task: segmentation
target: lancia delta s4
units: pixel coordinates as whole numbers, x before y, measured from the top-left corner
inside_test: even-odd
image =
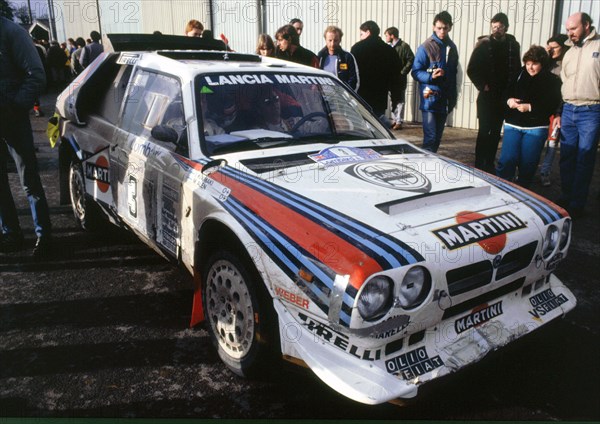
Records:
[[[131,231],[160,254],[188,270],[195,284],[192,324],[205,322],[222,362],[241,377],[259,374],[276,357],[307,366],[326,384],[350,398],[367,405],[415,397],[420,385],[457,371],[574,309],[577,299],[552,272],[567,255],[571,234],[571,220],[565,210],[533,193],[451,159],[428,152],[393,136],[353,91],[329,73],[288,62],[227,51],[198,39],[174,36],[116,34],[109,37],[114,50],[103,53],[58,97],[61,200],[72,205],[76,220],[88,230],[106,219]]]

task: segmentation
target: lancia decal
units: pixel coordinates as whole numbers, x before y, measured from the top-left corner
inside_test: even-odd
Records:
[[[387,162],[369,162],[355,165],[346,169],[347,173],[369,183],[392,189],[412,192],[427,193],[431,190],[431,183],[429,179],[419,172],[405,165]]]

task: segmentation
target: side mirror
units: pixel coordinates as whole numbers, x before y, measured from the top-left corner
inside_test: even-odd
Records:
[[[164,142],[167,142],[177,144],[179,136],[177,132],[172,128],[166,125],[158,125],[153,127],[151,131],[151,136],[157,140]]]
[[[203,166],[201,172],[204,175],[209,175],[214,172],[215,172],[224,167],[227,165],[227,161],[224,159],[218,159],[210,161]]]

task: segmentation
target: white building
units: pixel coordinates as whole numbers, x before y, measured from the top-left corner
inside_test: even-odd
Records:
[[[414,51],[431,34],[433,17],[440,11],[447,10],[453,16],[454,26],[450,36],[458,47],[460,59],[458,81],[460,85],[457,109],[448,118],[448,125],[465,128],[476,128],[476,90],[466,75],[466,67],[477,37],[489,33],[490,19],[496,13],[503,12],[508,15],[510,24],[509,31],[520,42],[523,54],[532,44],[545,45],[546,39],[558,32],[565,32],[564,23],[567,16],[577,11],[589,13],[596,25],[600,23],[600,1],[593,0],[355,0],[78,0],[49,0],[55,21],[56,38],[60,41],[81,36],[87,38],[93,29],[103,33],[149,33],[160,31],[164,34],[183,34],[185,25],[190,18],[199,20],[218,37],[222,32],[229,39],[231,48],[240,52],[254,52],[258,33],[265,32],[274,35],[277,29],[295,17],[304,20],[304,31],[301,37],[301,44],[316,53],[324,46],[323,31],[327,25],[337,25],[345,32],[341,47],[349,50],[359,39],[359,26],[363,21],[374,20],[380,26],[382,34],[390,25],[399,28],[401,38],[410,44]],[[419,121],[418,100],[414,95],[415,85],[409,77],[406,117],[407,121]]]

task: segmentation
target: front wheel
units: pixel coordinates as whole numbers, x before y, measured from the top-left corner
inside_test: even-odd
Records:
[[[93,230],[98,228],[101,221],[99,208],[87,197],[85,187],[85,180],[81,163],[77,162],[71,162],[69,170],[69,191],[71,204],[74,216],[79,225],[86,230]]]
[[[245,377],[255,376],[262,369],[271,353],[270,330],[276,326],[274,311],[268,300],[261,278],[249,259],[245,260],[226,250],[219,250],[207,261],[203,277],[204,286],[203,297],[204,308],[212,340],[222,361],[236,374]]]

